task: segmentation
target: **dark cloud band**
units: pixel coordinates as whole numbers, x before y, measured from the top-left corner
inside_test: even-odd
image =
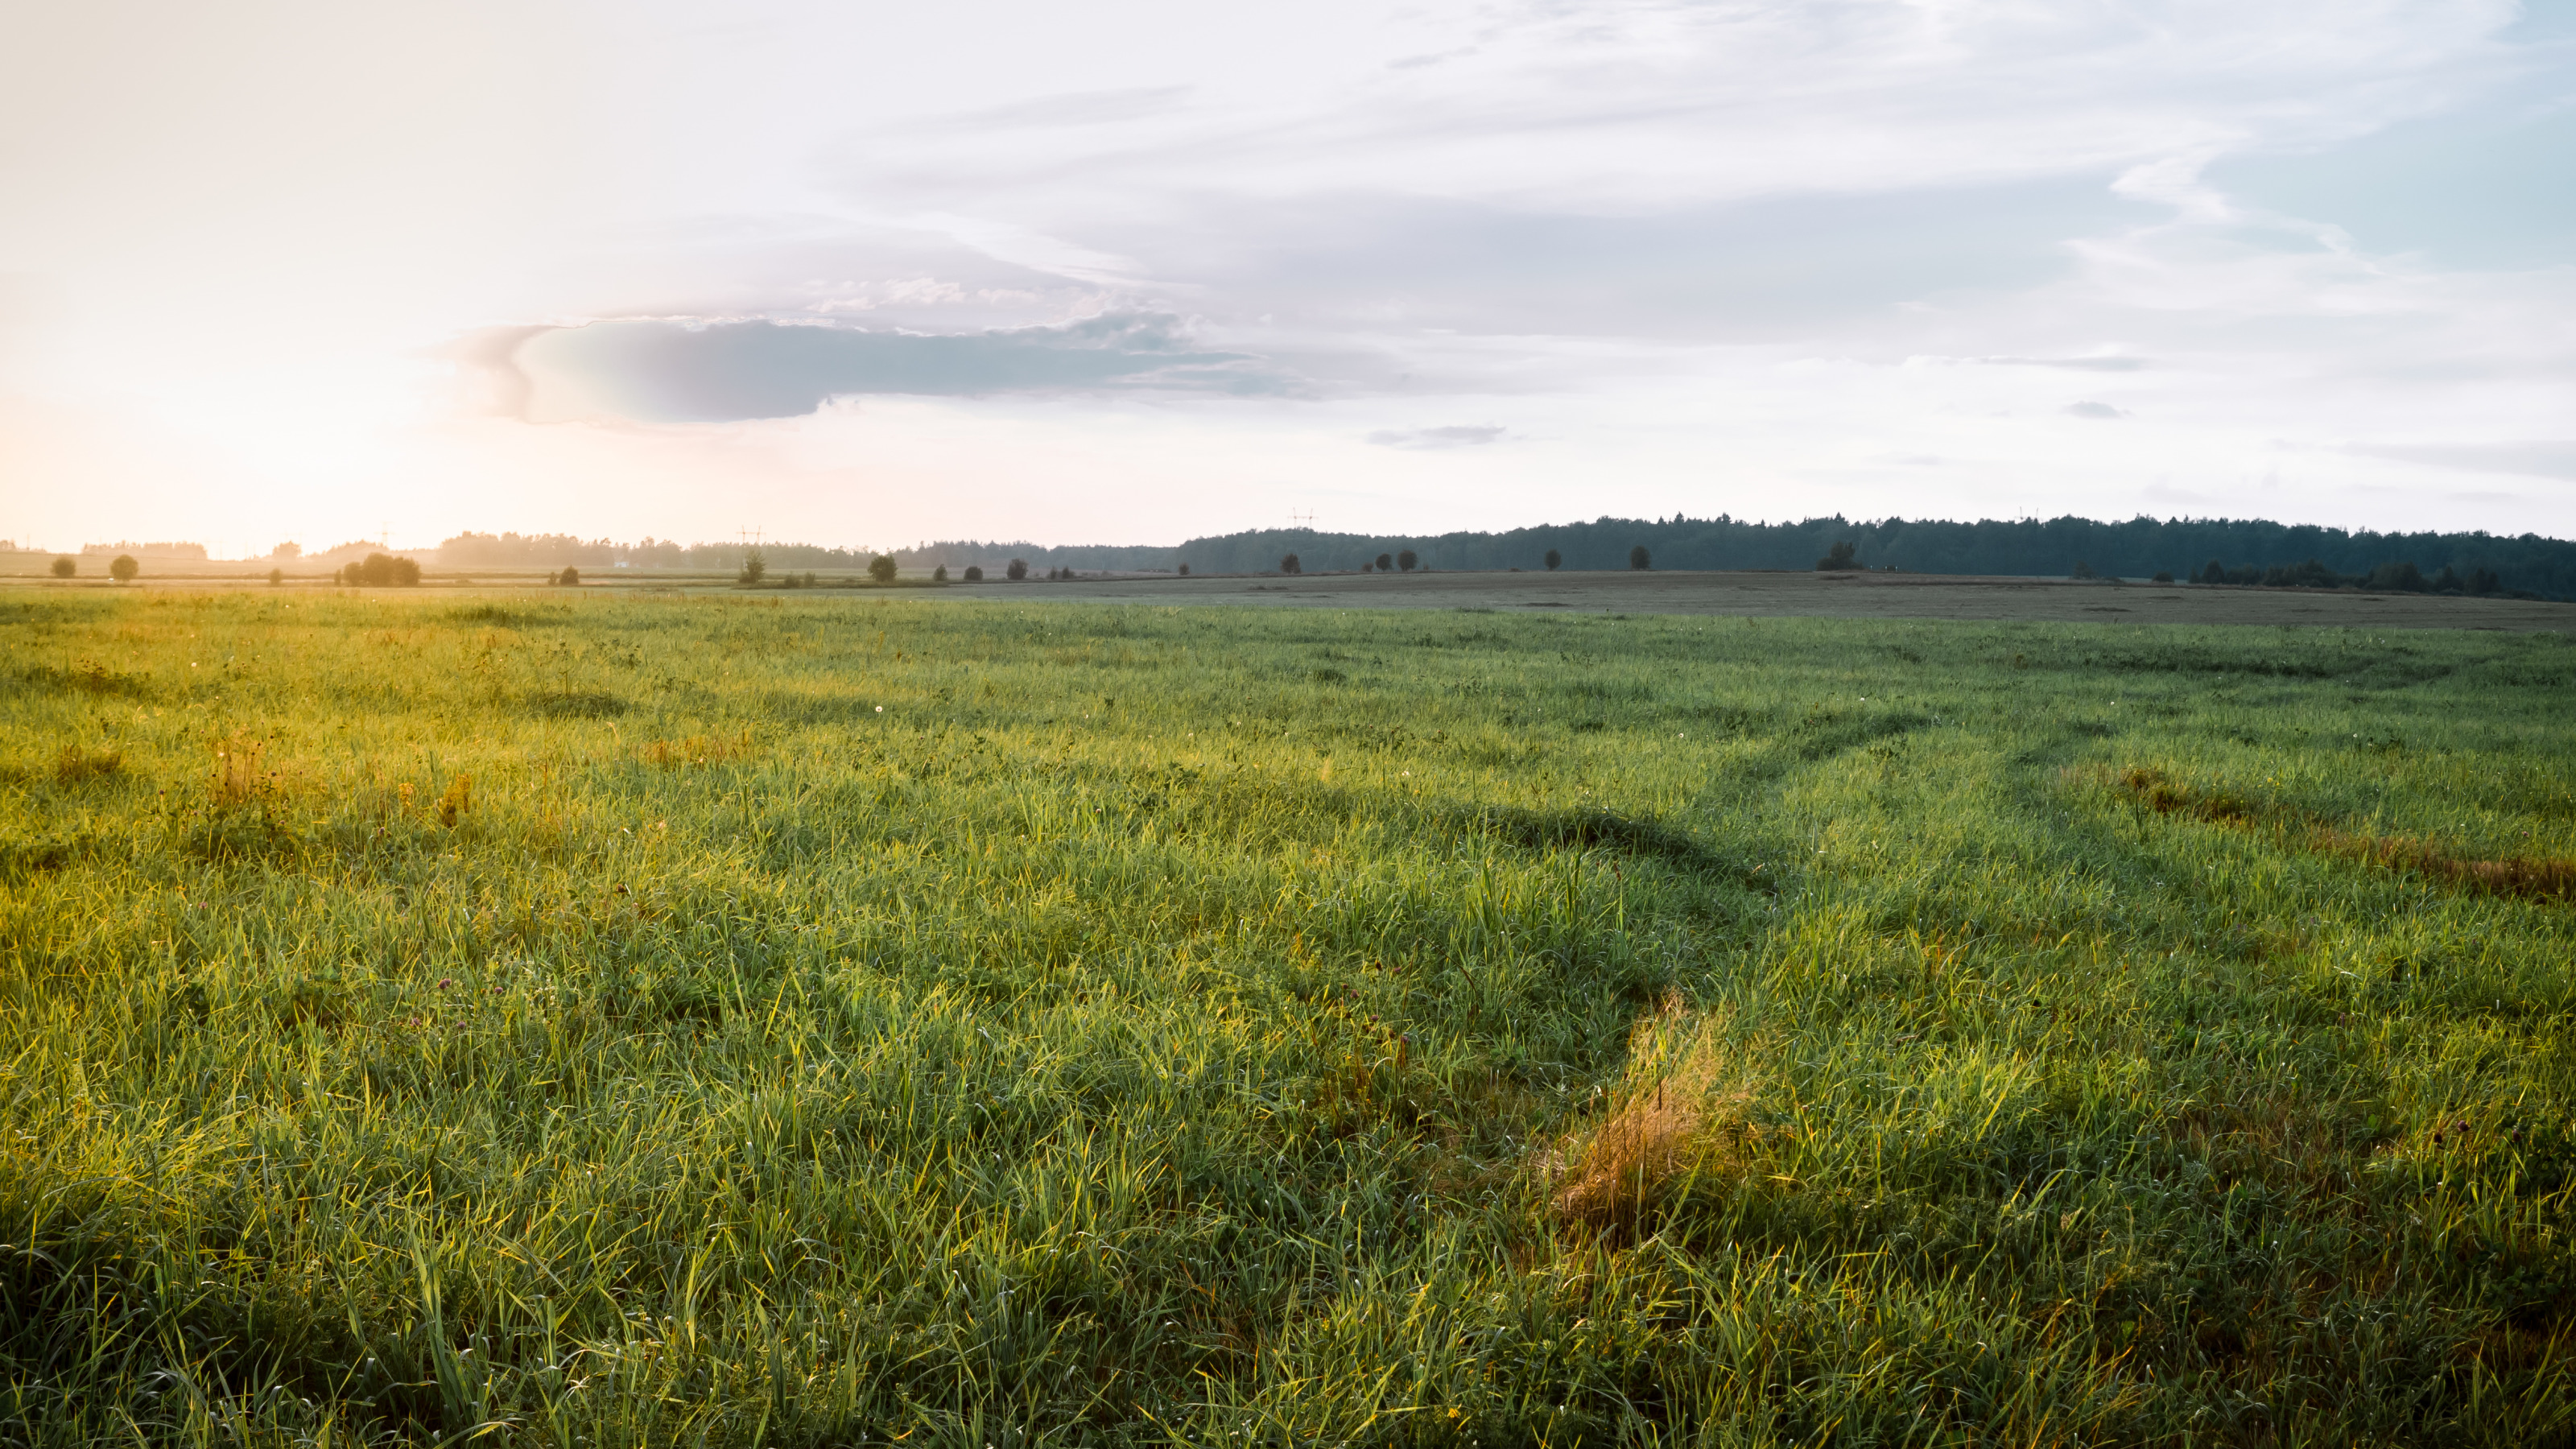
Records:
[[[1282,392],[1281,378],[1249,354],[1193,349],[1179,320],[1167,314],[1115,313],[1058,326],[941,335],[756,321],[693,325],[669,321],[615,321],[538,331],[483,363],[517,373],[543,413],[551,394],[578,397],[588,410],[656,422],[730,421],[807,415],[835,396],[874,394],[964,396],[1053,391],[1165,389],[1236,394]]]

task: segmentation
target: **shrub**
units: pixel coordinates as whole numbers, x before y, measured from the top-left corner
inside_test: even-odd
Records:
[[[2171,584],[2175,582],[2173,574],[2169,571],[2160,571],[2153,575],[2152,581],[2159,584]]]
[[[2227,580],[2227,571],[2220,560],[2211,559],[2195,578],[2196,582],[2211,585],[2224,584]]]
[[[2342,586],[2346,580],[2316,559],[2311,559],[2296,565],[2275,565],[2265,570],[2260,581],[2266,587],[2336,588]]]
[[[419,567],[415,560],[390,556],[380,552],[372,552],[363,559],[346,565],[335,574],[335,579],[345,586],[358,587],[414,586],[418,584],[421,576]]]
[[[1418,565],[1418,558],[1414,551],[1408,549],[1397,554],[1396,561],[1399,568],[1404,571],[1412,571]]]
[[[2499,574],[2491,569],[2479,568],[2472,571],[2468,586],[2469,592],[2474,595],[2487,595],[2501,591],[2502,586]]]
[[[943,583],[948,581],[948,571],[943,563],[942,565],[935,566],[932,577],[933,582]]]
[[[765,557],[761,550],[755,547],[746,552],[738,574],[738,583],[747,586],[758,586],[765,577],[767,570]]]
[[[963,577],[966,582],[972,583],[981,582],[985,576],[981,566],[971,565],[964,570]]]
[[[1551,571],[1557,570],[1561,566],[1562,556],[1559,550],[1552,548],[1546,551],[1543,561],[1547,569]]]
[[[1847,571],[1857,569],[1856,547],[1849,539],[1833,543],[1825,557],[1819,559],[1815,567],[1817,571]]]
[[[268,583],[272,586],[281,586],[285,578],[282,568],[273,567],[268,573]]]
[[[76,572],[76,564],[74,559],[66,556],[55,558],[50,566],[51,575],[56,578],[72,578]]]
[[[896,562],[889,554],[878,554],[872,558],[868,566],[868,573],[872,580],[879,584],[889,584],[895,581],[898,570]]]
[[[2069,577],[2078,580],[2091,580],[2098,577],[2096,571],[2086,562],[2080,559],[2074,564]]]
[[[1190,565],[1186,562],[1181,562],[1178,567],[1178,572],[1180,576],[1186,577],[1190,575]]]
[[[2364,581],[2363,586],[2375,590],[2417,592],[2425,592],[2430,586],[2417,565],[2411,561],[2383,563],[2373,569]]]
[[[139,562],[131,555],[120,554],[112,560],[109,569],[112,579],[120,584],[130,582],[139,575]]]
[[[1651,559],[1649,550],[1643,545],[1632,546],[1629,555],[1629,568],[1640,571],[1651,569]]]
[[[1299,574],[1302,570],[1301,560],[1296,553],[1290,552],[1281,558],[1279,570],[1282,574]]]
[[[559,586],[576,587],[580,585],[581,580],[576,567],[567,566],[561,572],[556,581]]]
[[[1006,576],[1009,580],[1016,581],[1024,580],[1028,573],[1028,565],[1023,559],[1013,559],[1006,569]]]
[[[1381,553],[1374,561],[1377,569],[1382,572],[1394,570],[1394,561],[1392,556],[1386,553]]]

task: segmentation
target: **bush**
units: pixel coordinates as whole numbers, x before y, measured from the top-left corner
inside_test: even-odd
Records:
[[[50,566],[51,575],[56,578],[70,578],[75,575],[77,566],[74,559],[66,556],[55,558]]]
[[[2430,586],[2417,565],[2411,561],[2383,563],[2373,569],[2363,582],[2365,588],[2388,591],[2425,592]]]
[[[1382,572],[1394,570],[1394,561],[1392,556],[1386,553],[1381,553],[1374,561],[1377,569]]]
[[[415,560],[390,556],[380,552],[371,552],[364,559],[344,566],[335,576],[344,586],[359,587],[417,586],[421,576],[419,567]]]
[[[1181,562],[1178,567],[1179,576],[1186,577],[1190,575],[1190,565],[1186,562]]]
[[[984,577],[984,572],[980,566],[969,565],[964,571],[963,577],[966,582],[972,583],[981,582]]]
[[[896,562],[889,554],[878,554],[872,558],[868,566],[868,572],[871,579],[878,584],[889,584],[895,581],[898,570]]]
[[[2080,559],[2075,562],[2069,576],[2077,580],[2091,580],[2098,577],[2097,572],[2086,562]]]
[[[272,587],[282,585],[285,577],[282,568],[274,567],[268,573],[268,582]]]
[[[1859,568],[1856,558],[1856,547],[1849,539],[1833,543],[1825,557],[1819,559],[1815,567],[1817,571],[1847,571]]]
[[[1416,568],[1418,561],[1417,555],[1411,550],[1405,550],[1396,555],[1396,562],[1399,568],[1404,571],[1411,571]],[[1380,563],[1383,567],[1383,555]]]
[[[1013,559],[1009,564],[1006,570],[1006,576],[1009,580],[1016,581],[1024,580],[1028,573],[1028,564],[1022,559]]]
[[[2169,571],[2159,571],[2152,577],[2152,582],[2160,584],[2171,584],[2175,582],[2173,574]]]
[[[120,584],[130,582],[139,575],[139,562],[131,555],[120,554],[113,559],[108,569],[113,580]]]
[[[1562,556],[1559,550],[1552,548],[1546,551],[1543,561],[1547,569],[1551,571],[1557,570],[1561,566]]]
[[[1647,548],[1642,545],[1632,546],[1629,555],[1629,566],[1632,570],[1643,571],[1651,568],[1651,557]]]
[[[2214,585],[2227,583],[2227,571],[2219,559],[2211,559],[2195,577],[2195,581],[2203,584]]]
[[[755,547],[746,552],[738,574],[738,583],[747,586],[756,586],[761,583],[767,572],[765,557],[760,549]]]
[[[576,587],[580,585],[581,580],[576,567],[566,566],[557,577],[555,581],[559,586]]]
[[[948,581],[948,571],[944,564],[935,566],[932,577],[933,582],[944,583]]]
[[[2467,590],[2474,595],[2488,595],[2501,591],[2502,586],[2499,574],[2491,569],[2479,568],[2472,571]]]
[[[1302,570],[1301,560],[1295,552],[1290,552],[1281,558],[1279,572],[1283,574],[1299,574]]]
[[[2335,588],[2347,582],[2334,571],[2313,558],[2297,565],[2275,565],[2264,571],[2260,582],[2267,587]]]

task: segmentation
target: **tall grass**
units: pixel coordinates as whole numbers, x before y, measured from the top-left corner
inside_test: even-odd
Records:
[[[0,601],[0,1442],[677,1443],[2538,1443],[2574,1434],[2570,904],[2317,846],[2326,830],[2486,862],[2576,855],[2575,646],[2562,637],[1239,611],[864,600],[292,600],[246,595]]]

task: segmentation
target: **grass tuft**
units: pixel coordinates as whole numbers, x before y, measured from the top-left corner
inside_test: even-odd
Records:
[[[1638,1237],[1651,1212],[1681,1187],[1739,1168],[1747,1129],[1746,1110],[1754,1098],[1749,1076],[1732,1058],[1720,1035],[1721,1021],[1687,1012],[1677,994],[1668,993],[1660,1005],[1634,1028],[1629,1072],[1602,1121],[1565,1141],[1544,1165],[1551,1189],[1549,1208],[1558,1224],[1628,1241]]]

